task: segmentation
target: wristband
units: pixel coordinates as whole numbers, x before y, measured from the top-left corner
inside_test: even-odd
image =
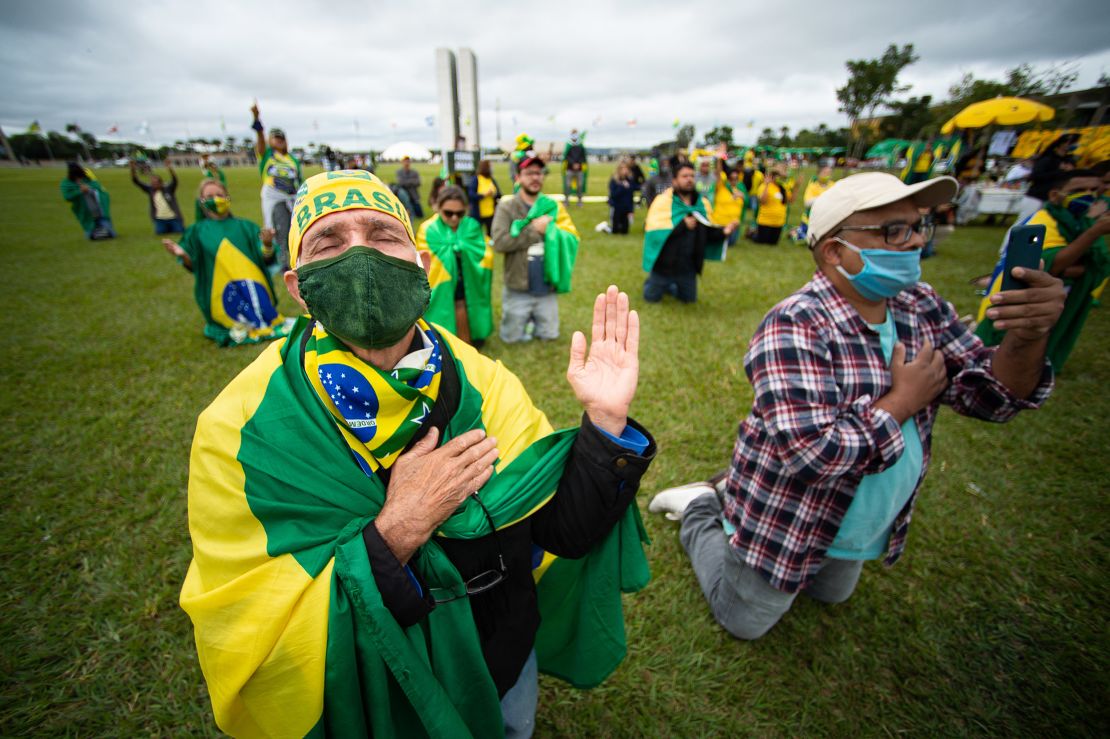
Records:
[[[252,129],[258,132],[263,132],[264,128],[259,119],[255,118],[251,126]]]

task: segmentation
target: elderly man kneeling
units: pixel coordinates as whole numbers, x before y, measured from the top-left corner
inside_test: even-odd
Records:
[[[199,418],[191,459],[188,512],[194,555],[180,599],[193,622],[199,656],[219,727],[234,735],[528,736],[534,719],[538,668],[585,688],[603,681],[626,653],[620,593],[644,587],[649,577],[634,494],[656,448],[649,434],[626,416],[638,382],[638,317],[614,286],[595,301],[591,345],[580,332],[573,336],[567,377],[585,411],[580,428],[554,431],[513,373],[422,318],[430,296],[406,210],[384,184],[364,171],[316,174],[301,187],[294,209],[286,287],[307,312],[283,342],[273,345],[229,385]]]

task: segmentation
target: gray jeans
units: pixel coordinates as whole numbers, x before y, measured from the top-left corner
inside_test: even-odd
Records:
[[[515,291],[505,286],[502,297],[502,315],[499,334],[504,343],[514,343],[530,339],[525,334],[525,328],[529,320],[534,321],[534,334],[536,338],[550,340],[559,338],[559,321],[557,296],[554,292],[540,296],[524,291]]]
[[[684,513],[680,531],[680,540],[689,557],[696,576],[716,621],[732,635],[745,640],[757,639],[771,629],[791,607],[797,596],[777,590],[735,553],[724,532],[722,521],[722,507],[715,493],[707,493],[691,502]],[[825,559],[820,571],[804,592],[814,599],[828,603],[839,603],[847,600],[854,590],[861,574],[863,561]]]

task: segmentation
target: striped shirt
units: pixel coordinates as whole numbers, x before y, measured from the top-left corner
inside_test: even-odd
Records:
[[[752,410],[739,429],[725,495],[725,516],[736,530],[729,540],[739,556],[777,589],[790,593],[803,589],[816,575],[862,478],[892,466],[905,450],[900,426],[893,416],[873,404],[891,389],[891,374],[882,354],[878,335],[819,271],[807,285],[769,311],[751,341],[744,366],[754,390]],[[894,522],[886,553],[886,564],[893,564],[903,551],[914,502],[929,463],[931,432],[941,402],[963,415],[996,422],[1006,421],[1022,409],[1039,407],[1051,392],[1054,376],[1047,360],[1039,385],[1028,399],[1018,399],[990,372],[994,349],[988,348],[960,322],[954,308],[923,282],[887,301],[909,363],[927,340],[944,353],[949,385],[937,399],[914,416],[925,456],[917,486]]]

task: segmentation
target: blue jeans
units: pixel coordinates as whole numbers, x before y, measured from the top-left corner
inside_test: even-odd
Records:
[[[109,219],[101,217],[96,219],[93,229],[87,232],[86,235],[89,240],[97,240],[103,238],[115,238],[117,234],[114,230],[113,224]]]
[[[697,293],[697,277],[696,273],[672,276],[664,276],[651,271],[644,284],[643,295],[645,301],[655,303],[660,302],[665,294],[670,294],[685,303],[692,303],[696,301]]]
[[[154,219],[155,234],[160,235],[170,233],[182,233],[184,230],[182,219],[178,218],[170,219]]]
[[[505,739],[530,739],[534,730],[538,691],[538,674],[536,652],[533,650],[521,671],[517,681],[501,700],[501,707],[505,729]]]

